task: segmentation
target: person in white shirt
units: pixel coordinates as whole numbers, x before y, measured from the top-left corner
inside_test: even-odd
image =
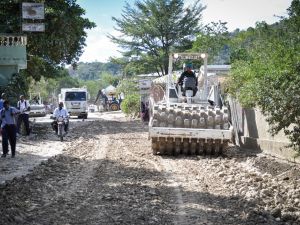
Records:
[[[30,106],[29,101],[25,100],[25,98],[23,94],[22,96],[21,94],[20,99],[17,104],[17,109],[21,112],[19,116],[18,115],[17,126],[17,133],[20,134],[20,130],[21,124],[23,121],[25,126],[26,132],[27,137],[30,134],[29,119]]]
[[[53,116],[55,120],[54,122],[53,120],[52,127],[55,131],[57,134],[58,128],[56,119],[60,117],[67,118],[65,119],[69,118],[69,114],[65,108],[63,108],[63,102],[60,102],[58,107],[54,110],[53,115]],[[65,132],[68,132],[68,122],[66,122],[64,128]]]

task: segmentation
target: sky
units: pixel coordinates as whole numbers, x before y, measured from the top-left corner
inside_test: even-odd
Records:
[[[254,27],[256,22],[260,21],[264,21],[271,24],[279,20],[278,16],[287,16],[286,10],[291,4],[292,0],[202,0],[202,4],[206,6],[206,8],[203,12],[202,21],[203,24],[207,24],[211,22],[216,22],[220,20],[227,23],[228,31],[232,31],[237,28],[242,29],[246,29],[249,27]],[[120,18],[126,2],[133,6],[135,1],[136,0],[78,0],[77,3],[87,11],[85,17],[96,23],[97,27],[91,30],[87,30],[87,35],[86,46],[83,54],[80,58],[80,61],[85,62],[95,62],[93,61],[106,62],[111,56],[116,57],[121,57],[120,51],[121,49],[107,38],[107,34],[118,35],[114,28],[115,25],[111,18],[113,17]],[[185,4],[188,5],[194,2],[194,0],[185,0]]]

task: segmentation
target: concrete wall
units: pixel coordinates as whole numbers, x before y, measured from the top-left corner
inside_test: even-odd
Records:
[[[289,141],[282,131],[277,136],[272,136],[269,131],[269,126],[266,119],[258,109],[246,109],[241,107],[239,103],[234,100],[230,100],[230,105],[232,122],[235,132],[235,140],[236,144],[243,148],[248,148],[255,149],[262,152],[273,155],[277,157],[287,159],[294,162],[300,162],[300,158],[295,158],[296,151],[286,147],[289,145]]]

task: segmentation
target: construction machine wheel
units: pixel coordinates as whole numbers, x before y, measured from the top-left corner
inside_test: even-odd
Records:
[[[229,140],[223,138],[223,136],[217,137],[213,134],[215,129],[217,133],[221,130],[229,130],[228,113],[223,107],[222,111],[218,108],[198,106],[187,106],[180,104],[172,104],[168,105],[164,103],[156,104],[150,97],[150,126],[157,128],[159,132],[156,134],[164,134],[160,137],[156,137],[157,143],[153,154],[168,155],[176,155],[180,154],[189,155],[220,155],[227,146]],[[189,131],[190,129],[194,131],[199,129],[204,135],[203,139],[201,136],[195,137],[186,135],[178,136],[179,128]],[[212,136],[207,138],[207,134],[211,134]],[[160,133],[159,128],[163,128]],[[168,127],[168,131],[164,129]],[[172,132],[174,132],[174,136],[172,136]]]
[[[179,155],[181,150],[181,140],[178,138],[176,138],[175,141],[175,146],[173,154],[175,156]]]
[[[166,145],[166,154],[168,155],[172,155],[173,154],[173,150],[174,146],[172,138],[168,138]]]
[[[159,138],[158,148],[159,150],[159,154],[162,155],[166,154],[166,142],[165,138]]]
[[[206,155],[212,155],[213,154],[212,147],[212,142],[210,139],[206,141],[208,142],[205,144],[205,151]]]
[[[189,149],[189,140],[188,139],[184,139],[183,143],[182,154],[187,155],[188,155]]]
[[[159,148],[158,147],[158,142],[156,138],[152,138],[151,142],[152,141],[151,145],[152,143],[152,147],[153,155],[157,155],[158,153]]]
[[[200,140],[199,143],[198,147],[196,151],[197,155],[203,155],[204,153],[204,140]]]
[[[191,155],[195,155],[196,153],[197,141],[196,140],[192,140],[190,144],[190,153]]]
[[[220,155],[222,151],[221,146],[222,148],[220,141],[221,140],[216,140],[214,144],[214,151],[215,155],[219,156]]]
[[[120,108],[118,103],[111,103],[110,106],[109,105],[111,111],[118,111]]]
[[[227,141],[223,142],[223,144],[221,146],[221,150],[220,154],[222,154],[226,149],[227,147],[228,149],[228,141]]]

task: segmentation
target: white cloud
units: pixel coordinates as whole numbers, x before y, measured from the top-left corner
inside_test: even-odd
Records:
[[[114,31],[104,30],[100,28],[96,28],[91,30],[87,31],[88,36],[86,42],[87,46],[84,48],[84,52],[80,58],[80,61],[85,62],[90,62],[94,61],[107,62],[109,58],[109,57],[113,56],[120,57],[121,55],[118,51],[119,49],[117,45],[112,42],[111,41],[106,35],[110,33],[114,35],[118,34]]]
[[[203,0],[204,5],[208,5],[207,6],[203,13],[203,20],[205,24],[206,24],[212,21],[216,21],[220,20],[224,22],[228,22],[227,27],[228,25],[229,30],[231,31],[237,28],[244,29],[250,27],[254,27],[256,22],[261,21],[265,21],[268,23],[273,23],[279,20],[274,16],[281,16],[286,15],[286,10],[290,5],[292,0],[234,0]]]

